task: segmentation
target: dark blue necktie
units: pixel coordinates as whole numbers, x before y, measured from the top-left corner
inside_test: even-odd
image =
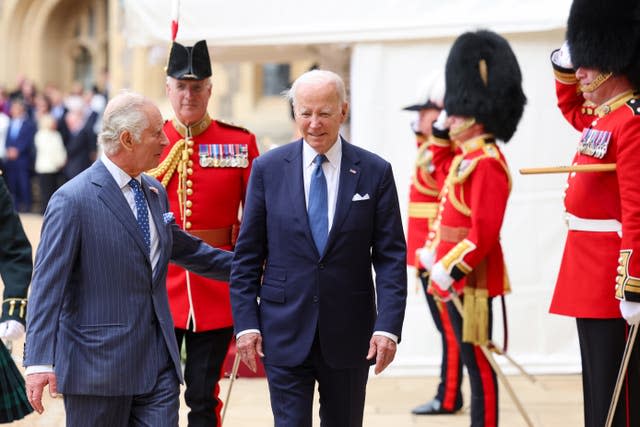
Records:
[[[308,217],[313,238],[319,253],[322,254],[325,247],[328,235],[328,199],[326,178],[323,172],[322,165],[327,159],[325,155],[317,155],[313,161],[316,166],[312,174],[310,183],[308,207]]]
[[[150,229],[148,215],[148,209],[145,197],[140,184],[136,179],[130,179],[129,184],[133,191],[137,215],[136,219],[142,233],[146,248],[148,253],[150,253]]]

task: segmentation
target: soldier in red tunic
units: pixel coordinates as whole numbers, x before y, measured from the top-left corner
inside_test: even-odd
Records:
[[[162,154],[163,161],[151,174],[160,180],[167,190],[172,212],[185,230],[218,248],[232,250],[239,225],[239,209],[244,199],[252,162],[258,154],[255,136],[245,129],[211,119],[207,112],[207,105],[212,91],[210,59],[205,41],[199,41],[192,47],[173,43],[168,62],[166,91],[175,114],[173,119],[165,122],[164,131],[170,142]],[[218,397],[222,367],[233,333],[228,283],[215,281],[196,275],[174,265],[169,265],[167,287],[179,348],[185,341],[186,351],[185,376],[186,387],[185,400],[190,409],[188,416],[190,426],[220,426],[221,401]]]
[[[615,162],[616,170],[608,172],[573,173],[569,175],[564,199],[568,228],[564,253],[550,309],[551,313],[575,317],[581,349],[585,427],[604,426],[629,330],[625,317],[631,325],[640,322],[640,257],[636,252],[640,247],[640,100],[637,94],[640,84],[640,5],[636,0],[617,1],[615,7],[603,0],[574,0],[568,22],[567,43],[551,55],[556,79],[556,91],[560,110],[569,123],[582,134],[572,163],[579,165],[593,165]],[[615,426],[640,426],[640,352],[636,343],[613,422]]]
[[[488,30],[462,34],[455,42],[449,54],[446,67],[445,109],[449,115],[450,137],[460,146],[462,153],[454,158],[445,183],[434,235],[428,237],[427,246],[435,249],[435,263],[431,271],[431,290],[444,300],[460,346],[462,359],[468,371],[471,388],[471,426],[498,426],[498,387],[495,373],[479,346],[486,346],[491,338],[492,320],[492,299],[507,294],[510,290],[500,242],[500,231],[511,186],[511,179],[506,161],[495,141],[510,141],[522,114],[526,99],[521,87],[521,75],[518,63],[507,41],[497,34]],[[450,298],[453,289],[463,302],[464,317],[460,315]]]
[[[447,132],[439,126],[431,130],[443,107],[444,87],[444,76],[442,72],[437,72],[431,75],[420,90],[420,100],[416,103],[403,109],[418,112],[418,120],[412,124],[416,135],[417,153],[414,172],[410,188],[409,199],[407,243],[407,264],[415,267],[425,295],[428,307],[436,327],[441,336],[442,350],[440,380],[435,397],[427,402],[414,408],[411,413],[418,415],[448,414],[457,412],[463,405],[461,388],[462,374],[462,366],[459,349],[448,314],[441,301],[435,299],[427,290],[429,265],[423,265],[420,259],[423,246],[437,216],[439,203],[439,195],[456,147],[449,141]]]

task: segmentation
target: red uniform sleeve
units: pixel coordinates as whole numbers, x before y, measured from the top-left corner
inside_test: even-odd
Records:
[[[587,106],[580,90],[579,91],[578,82],[574,70],[566,69],[552,63],[556,82],[557,105],[568,122],[578,131],[582,131],[585,127],[589,127],[594,118],[593,115],[593,108]]]
[[[640,115],[635,115],[625,125],[620,127],[620,133],[617,137],[618,145],[617,149],[616,170],[619,186],[621,207],[622,233],[621,247],[616,288],[616,297],[623,299],[640,302],[640,154]]]
[[[254,134],[250,134],[250,137],[248,145],[248,151],[249,163],[248,167],[244,170],[243,174],[242,185],[242,206],[244,207],[246,192],[252,167],[253,161],[259,154],[259,152],[256,141],[256,138]]]

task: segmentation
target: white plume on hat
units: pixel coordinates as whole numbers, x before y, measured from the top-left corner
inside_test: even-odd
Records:
[[[427,76],[420,80],[416,94],[415,102],[403,109],[415,111],[425,108],[429,108],[436,107],[442,109],[444,101],[445,85],[444,70],[440,69],[431,72]]]

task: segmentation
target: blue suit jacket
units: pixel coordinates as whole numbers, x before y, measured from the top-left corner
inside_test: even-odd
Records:
[[[26,116],[25,117],[19,131],[15,138],[12,138],[10,132],[10,126],[7,130],[5,145],[6,148],[13,147],[18,148],[19,156],[16,160],[12,161],[18,163],[22,167],[32,167],[35,161],[35,147],[34,140],[37,129],[37,125],[33,120]]]
[[[372,332],[376,330],[401,335],[406,299],[406,250],[396,189],[390,164],[376,155],[343,141],[341,166],[335,215],[324,253],[318,254],[310,231],[305,203],[302,166],[302,140],[267,152],[254,160],[239,237],[236,245],[231,276],[231,299],[236,332],[253,328],[261,330],[266,363],[284,366],[298,366],[309,353],[317,329],[324,358],[333,368],[346,368],[367,365],[366,357]],[[370,196],[368,200],[352,201],[355,194]],[[372,265],[376,273],[375,287],[372,275]]]
[[[168,261],[173,261],[199,274],[219,280],[227,280],[232,253],[209,246],[184,232],[172,221],[163,221],[163,213],[170,212],[165,189],[154,179],[143,174],[142,185],[158,232],[160,257],[154,272],[135,217],[117,184],[102,162],[98,162],[59,189],[51,199],[45,215],[40,244],[37,251],[29,303],[24,365],[54,365],[59,390],[63,393],[111,396],[139,394],[149,392],[156,382],[159,367],[166,366],[168,349],[177,377],[182,379],[179,356],[165,285]]]

